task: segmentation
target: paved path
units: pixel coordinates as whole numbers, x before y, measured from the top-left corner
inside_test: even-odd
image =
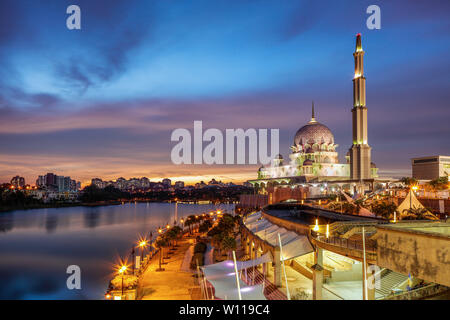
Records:
[[[141,276],[139,290],[142,294],[142,300],[185,300],[198,299],[197,295],[200,290],[194,277],[192,272],[186,272],[183,263],[187,258],[186,250],[188,252],[191,245],[189,239],[182,239],[178,244],[176,251],[171,254],[169,259],[165,259],[166,264],[162,266],[166,270],[159,272],[155,271],[159,266],[159,254],[155,257],[143,275]]]

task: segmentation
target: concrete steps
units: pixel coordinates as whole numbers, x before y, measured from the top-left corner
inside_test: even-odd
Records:
[[[408,277],[402,274],[397,273],[390,270],[388,270],[381,278],[381,284],[380,289],[376,289],[376,292],[383,296],[387,296],[391,293],[394,288],[404,282]]]

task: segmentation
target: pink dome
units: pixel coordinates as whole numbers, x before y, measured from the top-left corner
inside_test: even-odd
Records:
[[[299,145],[303,145],[308,144],[312,145],[316,143],[319,144],[325,143],[330,144],[334,144],[334,137],[330,129],[324,125],[317,122],[310,122],[298,130],[295,136],[294,140],[294,144],[298,146]]]

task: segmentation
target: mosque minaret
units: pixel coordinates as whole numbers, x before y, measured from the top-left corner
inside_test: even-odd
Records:
[[[366,97],[366,92],[363,61],[364,53],[361,41],[361,34],[358,34],[356,38],[356,49],[354,53],[355,71],[353,82],[353,98],[352,121],[352,129],[353,144],[350,150],[350,180],[362,180],[372,178],[371,171],[371,148],[368,144],[368,135]]]

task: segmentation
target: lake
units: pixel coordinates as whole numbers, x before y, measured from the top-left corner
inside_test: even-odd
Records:
[[[156,235],[158,226],[164,226],[168,223],[173,224],[176,205],[172,203],[127,203],[122,205],[94,207],[79,207],[27,210],[0,213],[0,299],[103,299],[108,284],[113,275],[113,265],[119,261],[119,257],[124,257],[129,254],[139,235],[148,235],[151,231]],[[232,214],[235,205],[189,204],[178,203],[177,208],[178,218],[219,209]],[[81,269],[81,290],[67,290],[66,282],[68,275],[66,270],[69,265],[78,265]]]

